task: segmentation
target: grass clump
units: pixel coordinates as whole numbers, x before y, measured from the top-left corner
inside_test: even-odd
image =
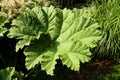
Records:
[[[120,56],[119,51],[120,53],[120,39],[119,34],[120,36],[120,13],[119,15],[120,11],[120,5],[119,7],[120,3],[119,0],[95,0],[94,3],[96,9],[93,10],[95,10],[94,13],[94,17],[97,22],[101,25],[102,34],[102,38],[99,43],[97,48],[95,48],[94,52],[95,52],[94,56],[98,56],[102,58],[103,57],[111,58],[115,58]]]

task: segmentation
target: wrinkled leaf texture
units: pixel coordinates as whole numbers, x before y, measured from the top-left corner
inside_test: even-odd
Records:
[[[47,74],[53,75],[57,59],[61,59],[62,63],[72,70],[74,70],[78,71],[80,67],[80,62],[85,63],[83,62],[88,62],[90,59],[91,53],[88,49],[96,46],[96,42],[101,38],[100,35],[100,31],[96,29],[98,29],[99,25],[93,21],[92,20],[89,13],[88,13],[86,9],[75,9],[71,10],[67,9],[61,10],[52,6],[50,7],[45,7],[41,8],[37,7],[33,8],[32,10],[28,9],[16,19],[15,20],[14,19],[12,24],[13,26],[10,30],[9,37],[15,37],[21,40],[17,43],[16,50],[16,51],[22,48],[26,45],[28,45],[24,52],[26,56],[26,65],[27,69],[30,69],[34,67],[35,65],[40,63],[41,65],[42,70],[44,70],[48,73]]]

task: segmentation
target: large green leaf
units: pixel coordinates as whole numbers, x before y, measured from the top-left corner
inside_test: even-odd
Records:
[[[81,13],[76,13],[77,9],[76,9],[72,11],[68,10],[63,10],[63,23],[61,28],[61,32],[59,36],[56,41],[56,43],[58,43],[56,47],[57,47],[57,51],[55,52],[52,51],[51,55],[54,54],[54,57],[49,54],[45,53],[48,57],[43,59],[51,59],[55,61],[55,59],[58,59],[55,56],[57,55],[61,57],[59,57],[62,61],[64,65],[65,63],[65,65],[73,70],[79,70],[80,66],[80,62],[85,63],[83,62],[88,62],[90,59],[91,54],[89,50],[90,47],[95,47],[96,43],[96,41],[97,41],[102,37],[98,36],[100,35],[100,31],[99,31],[96,29],[100,26],[98,24],[93,22],[90,17],[91,16],[85,17],[85,15],[89,14],[85,12],[85,13],[80,16]],[[47,71],[48,70],[50,70],[54,66],[49,66],[50,60],[46,62],[46,64],[47,68],[45,69],[44,68],[44,66],[41,66],[43,67],[41,68]],[[83,12],[83,10],[79,10],[79,12]],[[53,49],[55,49],[54,46]],[[75,15],[77,14],[78,16]],[[42,63],[40,64],[42,65]]]
[[[4,69],[0,70],[0,80],[12,80],[12,77],[15,71],[15,69],[13,68],[9,68],[11,67]]]
[[[12,24],[13,26],[10,30],[9,37],[15,37],[18,39],[20,39],[16,46],[16,51],[20,49],[18,48],[22,48],[26,45],[29,46],[25,49],[24,53],[26,56],[26,65],[27,69],[31,69],[32,68],[36,65],[40,63],[41,63],[41,68],[47,72],[47,74],[53,75],[53,72],[55,68],[56,62],[57,59],[61,59],[62,63],[68,67],[73,70],[79,70],[80,66],[80,62],[85,63],[83,62],[88,62],[90,59],[91,54],[89,50],[89,48],[95,47],[96,43],[100,38],[100,31],[98,30],[99,26],[99,25],[92,20],[90,15],[87,9],[79,9],[67,10],[69,9],[60,10],[52,6],[50,7],[44,7],[42,8],[36,7],[32,9],[26,9],[26,11],[20,15],[17,19],[13,20]]]
[[[88,62],[90,60],[90,56],[91,54],[89,50],[90,47],[95,47],[96,43],[96,41],[97,41],[102,37],[98,36],[100,35],[100,31],[99,31],[96,29],[100,26],[96,23],[92,22],[91,18],[89,17],[91,16],[86,17],[84,16],[88,14],[88,15],[90,14],[86,13],[85,11],[83,15],[83,10],[79,10],[79,11],[76,9],[72,10],[74,11],[67,10],[65,10],[65,14],[67,13],[67,15],[64,15],[63,14],[64,20],[61,31],[60,35],[57,40],[60,44],[58,47],[58,51],[60,55],[61,61],[62,59],[63,64],[67,65],[67,67],[69,67],[73,70],[79,70],[80,64],[79,66],[80,62],[85,63],[83,62]],[[77,10],[80,13],[76,13]],[[63,13],[64,14],[64,10]],[[68,13],[66,12],[68,11]],[[77,15],[79,16],[76,16]]]
[[[55,40],[59,35],[61,27],[62,21],[61,23],[62,19],[61,21],[62,17],[61,12],[59,9],[55,9],[52,5],[50,8],[45,7],[43,8],[36,7],[31,10],[30,9],[26,9],[25,12],[22,13],[17,19],[13,20],[12,25],[14,26],[10,29],[10,33],[7,35],[10,37],[16,37],[16,38],[21,40],[17,43],[16,50],[17,51],[20,49],[18,48],[22,48],[26,45],[29,45],[31,41],[31,40],[38,39],[39,39],[40,35],[43,34],[48,34],[48,32],[52,40]]]

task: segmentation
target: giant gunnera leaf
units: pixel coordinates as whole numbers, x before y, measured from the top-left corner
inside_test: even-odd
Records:
[[[15,69],[10,67],[8,67],[8,68],[0,70],[0,80],[12,80],[12,77],[15,71]]]
[[[75,9],[71,10],[67,9],[61,10],[52,6],[50,7],[44,7],[42,8],[36,7],[32,9],[28,9],[16,19],[15,20],[14,19],[12,24],[13,26],[10,30],[9,36],[11,37],[15,37],[21,40],[17,43],[16,49],[22,48],[24,45],[28,45],[25,49],[24,53],[26,57],[26,65],[27,69],[30,69],[35,67],[35,65],[40,64],[41,64],[41,69],[46,71],[47,73],[48,74],[53,75],[54,73],[55,65],[57,64],[56,60],[59,59],[61,59],[62,63],[72,70],[78,71],[80,67],[80,63],[88,62],[90,59],[91,53],[89,49],[94,47],[96,46],[96,42],[101,39],[100,35],[99,26],[96,22],[95,23],[92,19],[90,14],[87,9]]]
[[[48,32],[52,40],[55,40],[59,35],[61,27],[62,21],[62,13],[59,9],[55,9],[52,5],[50,8],[45,7],[43,8],[36,7],[32,9],[26,9],[25,12],[22,13],[18,18],[13,20],[12,25],[14,26],[10,29],[10,33],[7,35],[12,38],[12,37],[16,37],[16,38],[21,40],[17,43],[16,47],[16,51],[20,50],[19,49],[19,48],[23,48],[25,45],[29,45],[31,41],[31,40],[38,39],[39,39],[41,34],[48,34]]]

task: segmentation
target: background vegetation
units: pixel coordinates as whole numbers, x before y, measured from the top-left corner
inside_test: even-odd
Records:
[[[0,0],[0,5],[1,9],[0,14],[0,68],[0,80],[89,80],[120,80],[120,68],[119,64],[120,60],[119,58],[120,46],[120,36],[119,38],[120,30],[120,18],[119,14],[120,10],[120,4],[119,0]]]

